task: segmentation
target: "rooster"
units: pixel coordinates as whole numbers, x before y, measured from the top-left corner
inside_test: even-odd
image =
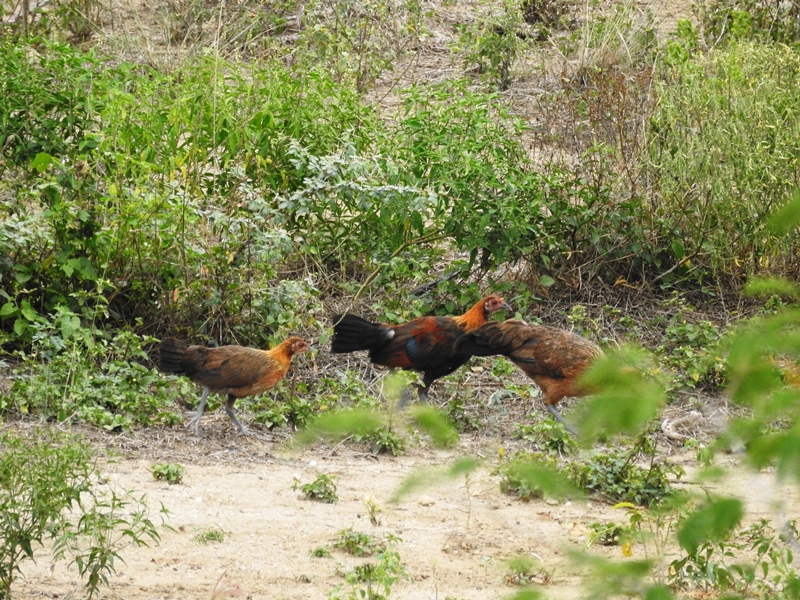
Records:
[[[454,351],[454,343],[462,334],[471,332],[487,322],[489,316],[500,310],[512,310],[500,296],[488,295],[478,302],[461,316],[432,316],[420,317],[398,325],[393,325],[371,322],[351,314],[334,315],[334,332],[331,349],[332,353],[347,353],[363,350],[369,350],[369,358],[372,363],[392,368],[416,371],[423,374],[422,386],[418,386],[419,401],[426,402],[428,390],[434,381],[451,373],[467,362],[469,355]],[[404,395],[400,405],[404,405],[408,398]]]
[[[466,355],[479,356],[504,355],[534,381],[541,391],[545,408],[574,434],[574,429],[567,424],[556,407],[557,403],[565,397],[580,397],[591,393],[580,381],[580,376],[593,360],[603,355],[601,348],[594,343],[570,331],[542,325],[530,325],[520,320],[512,319],[497,323],[488,323],[474,331],[461,336],[455,343],[455,351]]]
[[[257,394],[272,388],[286,375],[294,355],[311,350],[309,344],[300,337],[289,337],[273,349],[267,351],[234,345],[229,345],[213,348],[197,345],[191,345],[174,338],[165,338],[160,345],[160,368],[163,372],[181,374],[204,386],[198,411],[194,413],[189,424],[198,435],[207,397],[211,391],[227,395],[225,411],[241,434],[245,435],[249,432],[238,420],[233,409],[236,399]]]

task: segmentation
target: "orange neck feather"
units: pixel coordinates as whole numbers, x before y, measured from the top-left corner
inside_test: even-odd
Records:
[[[294,353],[292,350],[293,339],[286,339],[277,346],[267,352],[271,357],[284,364],[290,363]]]
[[[484,298],[470,308],[467,312],[460,316],[454,317],[454,319],[458,326],[465,330],[468,333],[478,328],[487,322],[487,317],[484,305]]]

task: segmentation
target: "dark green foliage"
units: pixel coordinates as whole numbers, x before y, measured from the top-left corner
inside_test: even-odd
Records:
[[[655,456],[655,443],[645,437],[641,437],[638,443],[629,449],[615,449],[595,454],[584,460],[576,460],[564,468],[571,482],[577,487],[590,493],[597,494],[610,502],[626,501],[642,506],[654,506],[675,493],[669,479],[670,475],[680,477],[685,473],[680,466]],[[642,458],[650,463],[643,466],[636,463]]]
[[[109,80],[96,80],[97,75],[104,70],[100,61],[92,52],[84,52],[66,45],[46,44],[36,48],[22,44],[15,45],[12,38],[3,36],[0,40],[0,145],[4,150],[3,154],[13,163],[23,166],[39,153],[44,152],[60,158],[88,152],[98,144],[95,132],[98,111],[102,110],[103,94],[97,88]]]
[[[40,350],[44,356],[55,354],[43,367],[33,360],[25,362],[15,370],[16,376],[7,395],[0,397],[0,407],[26,414],[34,414],[61,422],[76,418],[113,431],[129,430],[133,425],[175,424],[181,420],[175,404],[177,393],[194,393],[192,384],[167,379],[152,368],[144,365],[147,355],[141,345],[154,341],[122,330],[111,338],[95,337],[82,327],[74,330],[66,340],[62,337],[64,330],[63,322],[58,330],[39,329]]]

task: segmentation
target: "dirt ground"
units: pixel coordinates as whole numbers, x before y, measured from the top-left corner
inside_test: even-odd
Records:
[[[101,596],[109,600],[175,600],[235,597],[276,600],[322,598],[344,582],[342,574],[364,561],[332,548],[330,558],[312,558],[311,551],[321,546],[330,547],[340,531],[348,529],[380,537],[390,533],[401,539],[396,548],[409,575],[392,586],[391,597],[400,600],[481,600],[509,597],[520,589],[508,581],[508,559],[522,555],[539,560],[535,583],[548,599],[580,598],[581,572],[568,560],[569,549],[585,549],[590,522],[623,521],[623,512],[597,500],[554,502],[536,500],[526,503],[499,492],[499,478],[491,472],[504,441],[477,434],[463,437],[458,448],[444,453],[416,444],[402,457],[375,456],[350,443],[289,451],[286,436],[263,432],[247,438],[236,435],[223,412],[207,415],[203,437],[196,437],[187,430],[149,430],[121,436],[83,429],[97,448],[105,448],[112,457],[103,462],[107,485],[144,493],[154,514],[162,503],[169,511],[168,523],[175,531],[163,530],[160,546],[124,549],[117,573]],[[763,517],[781,521],[800,517],[800,494],[795,487],[777,486],[770,473],[755,474],[737,465],[737,457],[724,458],[732,470],[719,492],[734,493],[746,499],[748,521]],[[51,564],[48,551],[40,549],[37,562],[24,564],[23,576],[14,587],[14,598],[81,598],[82,582],[66,562]],[[485,465],[469,479],[449,480],[415,492],[393,505],[389,500],[403,481],[418,468],[444,464],[461,454],[485,457]],[[310,483],[320,472],[337,476],[339,502],[332,505],[308,500],[292,488],[294,482]],[[154,479],[149,468],[159,462],[178,462],[188,471],[182,484],[172,485]],[[664,444],[664,451],[691,473],[695,464],[694,453]],[[225,531],[224,541],[202,544],[196,536],[213,529]],[[369,495],[381,509],[378,525],[371,525],[365,500]],[[593,553],[622,559],[620,548],[592,546]],[[643,557],[641,548],[635,548],[634,559]],[[682,485],[694,485],[690,474]],[[14,429],[34,427],[17,423]]]

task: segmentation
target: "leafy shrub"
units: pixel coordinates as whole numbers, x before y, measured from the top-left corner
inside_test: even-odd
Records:
[[[739,273],[737,266],[759,265],[771,260],[779,264],[790,261],[793,252],[766,231],[765,217],[782,203],[796,181],[794,165],[800,155],[797,144],[798,122],[792,115],[800,114],[800,104],[792,83],[800,72],[800,56],[786,47],[739,43],[670,67],[656,84],[659,100],[650,120],[651,158],[657,180],[657,201],[649,207],[663,247],[671,250],[674,274],[702,280],[704,274],[718,277]]]
[[[543,204],[539,175],[535,173],[517,136],[525,127],[491,94],[480,94],[469,91],[465,82],[458,81],[427,88],[415,87],[404,92],[402,110],[395,127],[381,145],[409,169],[405,177],[439,193],[440,200],[435,213],[440,219],[432,233],[441,233],[453,239],[458,249],[469,253],[469,267],[479,258],[483,266],[501,263],[528,255],[533,243],[538,240]]]
[[[345,550],[349,555],[358,556],[367,556],[371,555],[377,550],[386,548],[381,542],[368,534],[354,531],[351,527],[339,532],[337,539],[333,543],[333,547]]]
[[[517,424],[515,436],[521,439],[532,442],[538,446],[543,452],[561,456],[571,454],[576,450],[577,446],[576,442],[566,429],[562,423],[552,419],[547,419],[531,425],[523,424]]]
[[[779,534],[768,520],[763,518],[748,527],[739,526],[735,520],[730,529],[718,532],[713,538],[685,549],[684,554],[670,563],[670,584],[681,590],[708,589],[765,597],[796,598],[800,588],[800,572],[792,565],[794,554],[791,548],[791,539],[798,540],[797,524],[792,521],[787,524],[785,532]],[[730,521],[730,510],[723,511],[721,506],[717,508],[718,518]],[[743,561],[742,557],[750,553],[754,554],[751,560]]]
[[[388,427],[382,427],[363,433],[357,433],[353,436],[357,441],[367,443],[370,447],[371,452],[375,454],[382,454],[386,453],[396,457],[402,455],[405,450],[405,440]]]
[[[177,484],[182,483],[186,470],[182,465],[175,463],[158,463],[151,466],[151,472],[155,480],[165,480],[171,484]]]
[[[391,71],[395,63],[409,53],[409,48],[419,43],[419,38],[425,34],[421,5],[416,2],[388,0],[367,0],[361,3],[357,11],[347,1],[335,0],[331,2],[312,1],[303,10],[303,24],[296,51],[306,60],[334,74],[338,82],[352,85],[360,92],[365,92],[374,81],[386,71]]]
[[[579,488],[591,493],[599,494],[609,502],[625,501],[644,506],[653,506],[675,494],[668,478],[669,474],[679,477],[685,473],[680,466],[655,457],[655,443],[642,436],[639,440],[631,449],[613,449],[601,454],[596,454],[583,461],[575,461],[568,464],[564,469],[570,480]],[[649,459],[649,464],[646,468],[635,464],[642,453]]]
[[[476,67],[482,79],[500,91],[508,89],[511,84],[511,70],[516,57],[524,47],[522,36],[518,36],[522,19],[522,14],[517,6],[506,5],[506,9],[502,14],[482,19],[476,24],[463,25],[459,27],[458,47],[463,55],[463,61],[467,69]]]
[[[31,358],[14,370],[14,378],[4,404],[24,414],[33,413],[62,422],[72,419],[85,421],[108,430],[129,430],[133,425],[172,424],[180,422],[181,417],[175,406],[175,400],[179,392],[187,393],[192,387],[186,380],[177,384],[165,378],[155,370],[140,364],[149,358],[141,345],[155,341],[122,330],[110,338],[96,336],[84,328],[75,329],[66,340],[61,337],[65,331],[56,324],[41,327],[37,348],[46,356],[53,355],[48,361],[41,363]]]
[[[4,598],[10,598],[11,585],[20,571],[20,563],[26,558],[32,559],[35,545],[42,545],[48,540],[53,540],[55,558],[71,557],[81,576],[87,576],[87,595],[93,598],[101,585],[108,585],[108,575],[115,572],[114,561],[120,558],[120,550],[129,544],[142,545],[159,541],[158,529],[150,519],[145,499],[102,489],[96,483],[99,474],[90,449],[82,439],[51,431],[37,432],[31,440],[5,433],[0,440],[0,509],[3,515],[0,540],[0,592]],[[77,520],[70,518],[71,512],[80,515]]]
[[[710,45],[741,40],[766,40],[795,45],[800,41],[800,6],[796,1],[774,3],[768,0],[718,0],[701,6],[698,11],[703,29],[706,43]]]
[[[286,218],[286,228],[295,235],[302,235],[304,249],[324,262],[350,264],[368,261],[374,257],[388,257],[400,248],[409,245],[426,232],[425,224],[434,218],[434,209],[440,202],[435,192],[427,188],[394,183],[399,179],[397,166],[377,157],[362,157],[357,155],[354,147],[347,143],[341,152],[328,157],[315,157],[293,143],[288,153],[298,173],[306,173],[304,185],[289,195],[278,197],[278,209]]]
[[[0,147],[12,164],[24,164],[42,151],[58,157],[94,147],[97,112],[102,104],[102,77],[98,82],[98,73],[103,71],[99,59],[91,52],[85,52],[62,44],[45,42],[35,50],[24,44],[14,44],[12,38],[3,36],[0,40]]]
[[[313,482],[306,484],[301,484],[296,480],[291,489],[295,490],[300,489],[307,500],[317,500],[326,503],[334,503],[338,501],[337,488],[335,481],[335,477],[323,473],[318,475]]]

